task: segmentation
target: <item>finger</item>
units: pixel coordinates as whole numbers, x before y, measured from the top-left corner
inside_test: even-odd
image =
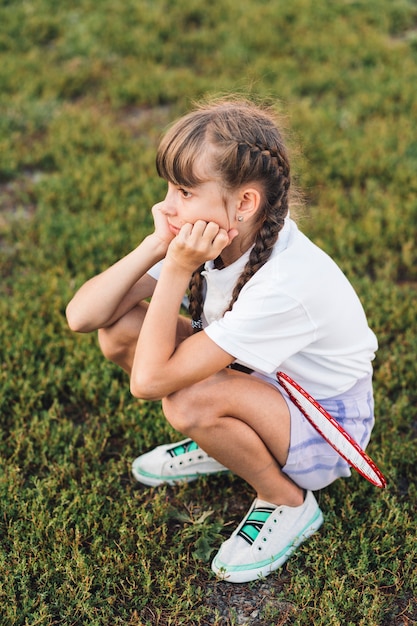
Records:
[[[217,247],[221,247],[222,250],[225,247],[230,244],[230,239],[227,231],[223,229],[219,229],[218,234],[214,237],[213,241],[213,245]]]
[[[152,213],[154,214],[157,212],[161,212],[165,204],[165,202],[163,201],[160,202],[155,204],[152,208]]]
[[[229,239],[230,244],[236,236],[237,237],[239,235],[239,231],[238,230],[233,228],[234,229],[231,229],[227,232]]]
[[[184,239],[189,237],[191,234],[193,230],[193,225],[190,223],[186,223],[182,225],[180,230],[178,236],[182,236]]]
[[[192,232],[196,237],[200,237],[207,236],[208,234],[213,232],[213,227],[207,231],[207,227],[211,224],[202,220],[197,220],[192,226]],[[219,228],[217,225],[217,229],[216,233],[217,232]],[[210,223],[213,224],[215,223]]]
[[[214,222],[210,222],[208,223],[207,223],[203,233],[202,234],[210,240],[213,241],[222,230],[218,224]]]

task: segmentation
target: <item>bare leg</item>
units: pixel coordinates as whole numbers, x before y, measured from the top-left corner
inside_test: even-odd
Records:
[[[130,375],[136,348],[137,342],[140,332],[147,310],[148,304],[143,302],[131,310],[111,326],[103,329],[99,329],[98,333],[99,345],[105,357],[118,365]],[[182,316],[178,316],[177,341],[177,345],[192,333],[190,320]]]
[[[283,504],[297,506],[303,502],[303,492],[280,469],[286,462],[290,438],[290,418],[287,405],[277,389],[253,376],[227,369],[189,388],[184,389],[163,400],[163,408],[168,421],[180,432],[192,438],[211,456],[248,482],[256,491],[259,498],[278,505]],[[130,375],[138,337],[147,309],[147,303],[142,302],[110,327],[99,330],[99,343],[104,355],[121,367]],[[177,342],[181,342],[192,332],[189,320],[179,315],[178,321]]]
[[[300,506],[303,501],[303,491],[280,470],[287,460],[290,438],[290,414],[285,401],[277,389],[267,383],[252,376],[227,369],[200,383],[171,395],[163,400],[164,412],[171,424],[182,433],[192,438],[211,456],[248,482],[255,490],[260,499],[279,505]]]

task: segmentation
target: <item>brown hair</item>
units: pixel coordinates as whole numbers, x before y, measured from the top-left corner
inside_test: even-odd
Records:
[[[227,191],[234,190],[247,183],[258,183],[262,190],[262,202],[257,214],[256,229],[253,246],[247,263],[234,288],[228,310],[232,308],[242,288],[249,280],[268,260],[288,212],[290,181],[290,168],[288,154],[272,110],[243,99],[224,99],[200,105],[194,110],[178,120],[168,131],[162,140],[157,153],[156,164],[158,175],[170,182],[187,187],[195,186],[204,181],[197,178],[194,165],[197,158],[210,146],[210,169]],[[203,306],[203,293],[202,266],[194,272],[190,282],[189,293],[190,304],[189,310],[196,327],[199,327]]]

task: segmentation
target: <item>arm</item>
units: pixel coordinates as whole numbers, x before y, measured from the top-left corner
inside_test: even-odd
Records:
[[[89,332],[111,325],[142,300],[152,295],[155,285],[155,280],[145,274],[155,263],[164,258],[169,244],[173,237],[167,226],[166,220],[161,211],[165,203],[161,202],[153,207],[152,211],[155,223],[155,231],[144,239],[140,245],[129,254],[103,272],[89,280],[79,289],[68,305],[66,311],[67,320],[71,329],[78,332]]]
[[[89,280],[79,289],[68,305],[66,311],[67,320],[71,329],[78,332],[90,332],[110,325],[140,301],[152,295],[155,282],[150,276],[146,276],[146,272],[157,262],[163,258],[164,252],[159,246],[151,234],[133,251],[103,272]]]
[[[157,284],[142,327],[135,354],[131,376],[131,391],[134,396],[146,399],[159,399],[208,377],[234,361],[234,357],[221,349],[203,331],[186,338],[176,349],[175,344],[178,312],[184,292],[187,287],[192,273],[204,260],[216,258],[235,235],[218,228],[217,224],[199,221],[193,226],[187,223],[176,238],[170,244],[161,274]]]

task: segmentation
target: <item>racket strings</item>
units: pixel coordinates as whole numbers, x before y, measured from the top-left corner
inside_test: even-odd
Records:
[[[308,413],[310,418],[314,421],[314,426],[319,430],[321,434],[327,441],[332,440],[332,445],[343,458],[358,469],[369,478],[380,483],[379,476],[369,464],[369,459],[363,458],[364,452],[356,449],[357,444],[345,430],[344,434],[339,431],[337,423],[333,424],[331,420],[322,414],[323,413],[301,394],[297,396],[296,400],[302,409],[304,414]]]
[[[312,398],[300,387],[286,375],[281,372],[277,375],[279,381],[287,392],[290,398],[313,426],[326,441],[353,467],[364,477],[377,486],[383,487],[387,484],[385,479],[375,464],[359,445],[330,414],[324,411],[316,401]]]

